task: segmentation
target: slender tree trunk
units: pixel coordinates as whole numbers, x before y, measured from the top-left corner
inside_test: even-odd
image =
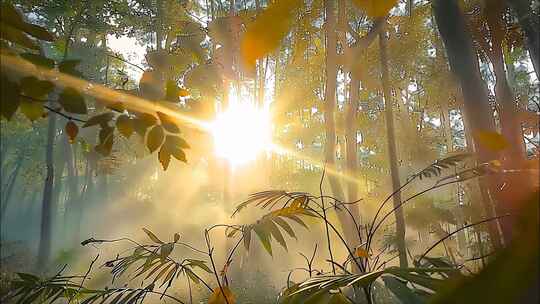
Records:
[[[433,0],[432,6],[439,32],[445,45],[450,66],[460,82],[463,98],[463,107],[464,121],[468,126],[466,131],[473,135],[479,132],[496,132],[495,124],[488,98],[479,70],[478,60],[474,50],[471,37],[467,30],[463,16],[456,0]],[[498,184],[494,178],[481,178],[480,187],[487,191],[488,187],[491,191],[491,195],[483,195],[483,202],[485,211],[489,215],[492,209],[489,197],[498,200],[492,195],[497,195]],[[499,157],[496,153],[479,144],[473,138],[471,150],[476,151],[481,163],[488,162]],[[490,227],[490,236],[495,247],[500,242],[494,221]],[[496,203],[497,208],[501,205]]]
[[[389,162],[391,173],[393,191],[395,191],[401,187],[398,166],[396,140],[395,136],[393,112],[393,101],[392,99],[388,73],[388,63],[385,32],[384,31],[379,34],[380,57],[381,63],[381,78],[385,104],[385,115],[387,131],[388,149]],[[407,254],[405,244],[405,235],[406,231],[403,212],[403,209],[398,207],[401,203],[401,193],[398,191],[393,197],[393,205],[396,209],[394,212],[396,220],[396,230],[397,248],[399,256],[400,267],[406,268],[408,265]]]
[[[76,213],[74,209],[79,208],[81,203],[79,198],[81,198],[78,187],[78,180],[77,169],[74,156],[76,152],[73,145],[70,144],[68,139],[69,138],[65,137],[64,144],[64,152],[66,157],[67,177],[67,191],[68,193],[64,208],[64,241],[73,240],[73,230],[71,225],[81,225],[72,221],[72,216]],[[63,245],[67,245],[69,246],[75,244],[67,244],[67,243]]]
[[[15,184],[24,160],[23,155],[25,155],[21,152],[17,158],[14,170],[13,171],[8,180],[8,182],[5,189],[5,194],[2,190],[1,196],[2,194],[2,201],[1,208],[0,219],[3,219],[5,215],[6,211],[12,195],[14,187]]]
[[[44,184],[41,217],[41,225],[40,240],[39,244],[37,265],[39,269],[44,269],[49,259],[51,246],[51,230],[52,226],[51,219],[51,210],[54,179],[54,146],[56,131],[56,114],[50,112],[48,118],[47,146],[46,147],[46,178]]]
[[[534,14],[532,7],[532,0],[505,0],[507,2],[517,15],[518,21],[526,37],[526,43],[530,58],[533,64],[534,69],[536,73],[537,79],[540,79],[540,20],[538,14]]]

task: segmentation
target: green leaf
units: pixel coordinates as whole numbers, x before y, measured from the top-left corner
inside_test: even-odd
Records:
[[[164,244],[154,233],[147,229],[146,228],[142,228],[142,229],[153,242],[160,244]]]
[[[275,217],[277,218],[274,218],[274,222],[276,223],[282,228],[292,237],[296,239],[298,239],[297,238],[292,228],[286,221],[279,217]]]
[[[3,75],[1,76],[0,91],[0,114],[9,121],[17,110],[20,104],[20,88],[18,84],[9,80],[8,78]]]
[[[272,256],[271,240],[271,236],[269,232],[264,229],[263,225],[255,225],[254,224],[253,229],[257,235],[265,250]]]
[[[24,53],[19,55],[21,56],[21,57],[34,64],[34,65],[48,69],[52,69],[55,65],[55,61],[44,56],[39,55],[31,53]]]
[[[167,259],[170,254],[174,248],[174,244],[172,243],[168,243],[164,245],[162,245],[160,251],[161,259],[163,260]]]
[[[248,251],[250,246],[251,236],[252,226],[247,226],[242,230],[243,236],[243,241],[245,249]]]
[[[200,268],[205,271],[209,273],[213,273],[211,269],[207,266],[205,261],[193,259],[188,259],[190,267],[191,266],[195,266]]]
[[[176,83],[176,82],[172,80],[168,80],[166,84],[166,95],[165,99],[168,101],[173,102],[177,102],[179,101],[180,89]]]
[[[0,36],[1,38],[12,42],[20,45],[27,48],[35,50],[39,50],[39,46],[31,39],[21,30],[4,23],[0,21]]]
[[[284,238],[278,227],[278,226],[271,221],[267,221],[264,225],[267,227],[270,233],[276,240],[279,244],[285,248],[285,250],[288,250],[285,239]]]
[[[59,96],[58,101],[66,112],[78,114],[87,114],[87,108],[84,97],[79,93],[76,89],[67,87],[63,90]]]
[[[44,101],[43,99],[45,98],[47,94],[51,92],[54,88],[54,84],[50,81],[40,80],[33,76],[29,76],[21,79],[21,85],[22,93],[26,96],[31,97],[31,98]]]
[[[81,72],[77,70],[77,66],[80,64],[81,60],[65,60],[61,62],[60,61],[58,68],[61,73],[63,73],[78,77],[82,77],[82,76]]]
[[[409,304],[422,304],[427,302],[423,298],[416,294],[409,288],[405,282],[402,282],[394,277],[387,276],[383,276],[382,279],[384,283],[390,290],[402,303]]]
[[[31,100],[23,97],[21,100],[20,107],[21,112],[31,121],[34,121],[42,117],[43,117],[44,113],[45,113],[43,105],[41,102]]]

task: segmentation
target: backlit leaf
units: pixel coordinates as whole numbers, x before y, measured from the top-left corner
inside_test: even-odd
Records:
[[[31,121],[34,121],[42,117],[45,112],[44,110],[43,103],[26,98],[23,97],[21,100],[20,107],[21,112]]]
[[[264,229],[263,225],[255,225],[254,224],[253,229],[257,235],[265,250],[272,256],[271,240],[271,236],[269,232],[265,229]]]
[[[156,243],[160,244],[164,244],[154,233],[149,230],[145,228],[142,228],[142,229],[147,235],[150,239]]]
[[[356,257],[366,258],[369,257],[369,254],[366,249],[359,247],[355,249],[355,253]]]
[[[87,107],[84,98],[76,89],[67,87],[63,90],[58,99],[58,101],[66,112],[78,114],[87,114]]]
[[[121,134],[127,138],[129,138],[132,134],[134,130],[133,121],[128,115],[123,114],[119,116],[116,120],[116,127],[120,133]]]
[[[295,9],[299,7],[304,2],[300,0],[278,0],[268,6],[257,18],[253,23],[247,25],[247,29],[242,38],[241,43],[241,53],[244,63],[250,68],[254,68],[256,61],[275,49],[280,45],[281,41],[287,34],[290,28]]]
[[[509,145],[508,141],[506,140],[504,136],[496,132],[486,131],[476,131],[475,136],[480,145],[490,150],[495,151],[500,151],[506,149]]]
[[[155,125],[149,132],[147,136],[147,142],[146,144],[150,152],[152,153],[158,149],[162,144],[164,139],[164,132],[162,127],[158,125]]]

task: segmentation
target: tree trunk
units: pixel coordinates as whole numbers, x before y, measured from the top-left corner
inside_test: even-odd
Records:
[[[518,111],[513,92],[507,80],[502,46],[504,38],[504,26],[503,21],[504,5],[501,0],[492,0],[487,3],[486,11],[488,24],[490,29],[492,40],[491,42],[492,50],[490,58],[493,66],[496,81],[495,90],[496,98],[500,107],[499,111],[500,117],[502,134],[509,143],[509,147],[502,151],[504,156],[503,163],[504,168],[508,170],[525,169],[525,162],[527,158],[524,143],[521,122],[518,116]],[[506,185],[500,192],[501,202],[515,202],[509,206],[503,211],[515,212],[521,207],[518,203],[527,200],[534,190],[532,186],[529,174],[512,174],[501,177],[500,184]],[[511,228],[506,226],[511,225],[512,219],[506,219],[502,221],[503,237],[507,243],[511,238]]]
[[[63,235],[64,235],[64,240],[67,241],[71,240],[75,237],[72,234],[75,229],[70,229],[72,224],[75,225],[80,225],[80,223],[73,222],[71,221],[75,212],[74,208],[80,208],[80,198],[81,198],[78,187],[78,182],[77,169],[74,156],[76,152],[73,145],[69,144],[69,141],[67,137],[65,137],[64,144],[64,151],[66,159],[67,177],[67,191],[68,193],[64,209],[64,227],[65,227]],[[67,243],[63,245],[71,246],[76,244],[67,244]]]
[[[41,215],[41,229],[37,263],[38,269],[44,269],[49,259],[51,246],[51,225],[52,227],[51,218],[51,209],[54,179],[54,146],[56,131],[56,114],[50,112],[48,118],[47,144],[46,149],[46,178],[44,184]]]
[[[475,136],[479,131],[496,132],[494,119],[486,90],[479,71],[478,61],[473,46],[471,37],[467,30],[463,16],[456,0],[436,0],[432,2],[432,6],[438,29],[445,46],[450,66],[460,83],[463,99],[464,123],[468,124],[467,132]],[[478,144],[473,138],[471,150],[476,151],[480,162],[484,163],[498,158],[496,153]],[[497,191],[498,187],[497,182],[494,178],[489,178],[486,182],[483,178],[479,187],[491,189],[492,198],[497,202],[497,198],[492,195],[498,195]],[[499,242],[498,233],[494,227],[495,221],[490,224],[490,236],[495,247]],[[490,214],[492,207],[489,199],[490,195],[483,195],[483,202],[486,213]],[[500,204],[496,203],[498,211]]]
[[[389,162],[391,172],[392,184],[393,193],[394,192],[401,187],[398,166],[396,140],[395,136],[393,112],[393,101],[392,99],[388,73],[388,63],[385,32],[384,31],[379,34],[380,57],[381,65],[381,77],[385,106],[385,115],[387,131],[388,150]],[[404,268],[408,267],[407,254],[405,244],[405,234],[406,230],[404,220],[403,209],[397,206],[401,206],[401,192],[397,191],[393,197],[393,206],[396,210],[394,212],[396,220],[396,230],[397,248],[399,256],[400,267]]]
[[[530,58],[536,73],[537,79],[540,79],[540,33],[539,16],[533,13],[531,0],[505,0],[507,2],[517,15],[518,21],[526,37],[526,43]]]
[[[23,157],[24,154],[22,152],[18,152],[20,153],[16,161],[15,167],[13,171],[8,180],[8,182],[5,189],[5,194],[2,190],[1,196],[2,194],[1,208],[0,219],[3,219],[5,215],[7,208],[13,192],[14,186],[23,163],[24,158]]]
[[[326,68],[326,79],[324,111],[325,135],[325,159],[327,176],[334,197],[341,201],[345,201],[345,194],[336,173],[335,158],[336,134],[334,113],[336,105],[337,67],[337,56],[336,49],[337,45],[335,1],[331,0],[325,0],[326,26],[326,60],[325,64]],[[354,249],[359,243],[359,237],[354,223],[347,212],[336,210],[343,231],[344,237],[350,249]]]

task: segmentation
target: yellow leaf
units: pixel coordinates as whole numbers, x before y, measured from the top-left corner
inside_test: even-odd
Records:
[[[247,29],[242,38],[241,43],[241,54],[245,65],[249,68],[254,69],[257,59],[261,58],[278,47],[281,41],[289,31],[291,22],[291,18],[295,9],[299,7],[304,2],[299,0],[278,0],[268,6],[268,8],[261,13],[253,23],[247,25]]]
[[[232,292],[230,290],[228,286],[222,286],[223,292],[220,291],[222,290],[218,287],[215,288],[212,295],[210,297],[208,301],[208,304],[235,304],[236,302],[236,298]]]
[[[180,88],[178,91],[179,96],[182,97],[186,97],[190,95],[189,91],[188,90],[184,88]]]
[[[23,114],[31,121],[33,121],[43,117],[44,112],[44,108],[42,103],[37,101],[33,101],[25,98],[23,97],[20,105],[20,109]]]
[[[373,18],[382,17],[386,16],[393,7],[397,4],[398,0],[353,0],[353,3],[365,12],[369,17]]]
[[[486,131],[477,131],[475,134],[476,139],[480,145],[490,150],[495,151],[499,151],[503,150],[509,146],[508,141],[504,137],[504,136],[496,132]]]
[[[369,253],[364,249],[360,247],[357,247],[355,251],[355,255],[358,257],[367,258],[369,255]]]

